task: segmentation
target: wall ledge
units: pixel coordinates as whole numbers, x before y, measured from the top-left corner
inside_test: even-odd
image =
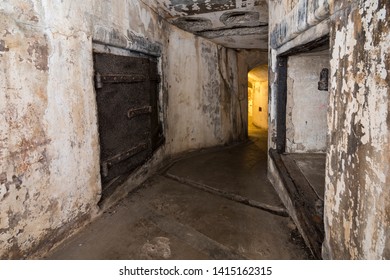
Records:
[[[93,42],[99,44],[115,47],[126,49],[132,51],[137,52],[151,56],[160,57],[162,53],[162,45],[159,43],[150,41],[146,38],[137,35],[127,30],[127,34],[115,29],[108,29],[101,26],[95,27],[93,38]]]
[[[270,43],[271,47],[275,49],[279,48],[307,30],[325,20],[330,17],[330,9],[332,0],[315,0],[311,1],[305,0],[300,0],[294,8],[282,21],[278,23],[270,33]]]

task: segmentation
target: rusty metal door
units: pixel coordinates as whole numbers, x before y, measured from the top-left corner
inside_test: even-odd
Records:
[[[110,54],[94,53],[95,81],[99,128],[101,173],[103,189],[117,178],[125,176],[148,159],[156,148],[163,142],[162,128],[158,118],[158,87],[159,79],[156,59],[145,57],[139,57],[121,56]]]

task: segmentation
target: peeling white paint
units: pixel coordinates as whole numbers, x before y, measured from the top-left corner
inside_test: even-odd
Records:
[[[332,23],[331,44],[330,79],[331,89],[329,101],[330,107],[328,111],[328,133],[330,142],[327,149],[326,177],[325,181],[326,189],[324,214],[325,230],[324,256],[339,259],[373,259],[390,258],[389,237],[389,207],[390,203],[389,192],[389,129],[387,121],[389,112],[389,67],[390,35],[387,2],[369,0],[359,2],[329,1],[329,12],[334,13],[331,17]],[[270,27],[271,31],[284,20],[290,25],[291,16],[286,6],[290,1],[282,3],[270,0]],[[279,48],[286,52],[290,43],[285,43],[296,35],[292,45],[296,45],[302,33],[293,35],[288,28],[286,34],[281,32],[277,42],[284,45]],[[279,50],[270,49],[271,70],[276,73],[277,65],[272,53]],[[309,12],[308,17],[309,25],[319,25],[317,18]],[[276,87],[271,86],[271,104],[275,101]],[[308,6],[312,8],[322,1],[313,1]],[[276,115],[271,112],[271,122],[275,120]]]
[[[385,21],[387,19],[386,16],[387,13],[385,8],[383,8],[377,12],[378,21],[379,20]]]
[[[167,156],[183,151],[228,143],[242,137],[245,131],[233,132],[231,117],[238,110],[230,97],[239,93],[222,86],[223,80],[218,69],[235,67],[238,58],[232,54],[223,67],[219,60],[220,50],[216,44],[173,27],[155,13],[156,5],[151,3],[153,10],[138,0],[126,1],[60,1],[12,0],[1,6],[0,29],[0,40],[4,41],[5,47],[1,49],[0,70],[6,75],[0,75],[0,88],[4,94],[0,95],[0,223],[1,239],[9,242],[0,242],[0,258],[26,258],[38,248],[33,247],[57,238],[57,230],[68,231],[62,227],[73,225],[83,219],[92,219],[98,212],[97,204],[101,195],[98,134],[93,74],[92,41],[96,40],[122,48],[132,46],[132,36],[137,35],[145,41],[161,47],[162,87],[160,97],[166,142],[165,146],[160,150],[135,181],[140,181]],[[228,70],[228,78],[233,85],[243,81],[235,72]]]
[[[383,256],[387,237],[385,228],[389,227],[383,208],[389,197],[383,193],[385,188],[388,174],[387,161],[382,155],[388,144],[388,128],[386,123],[388,111],[388,82],[384,81],[388,77],[383,54],[390,49],[388,41],[380,40],[379,44],[374,43],[374,39],[379,36],[373,30],[383,16],[384,10],[378,13],[378,1],[366,1],[358,11],[361,17],[361,28],[365,36],[365,41],[361,43],[364,47],[358,44],[355,37],[359,27],[359,21],[349,19],[347,25],[335,31],[335,37],[331,64],[333,69],[332,74],[332,80],[333,90],[339,95],[331,101],[334,105],[336,110],[344,110],[345,117],[341,126],[341,133],[336,149],[329,150],[330,157],[341,160],[339,173],[328,172],[327,189],[327,207],[335,210],[326,212],[333,228],[329,228],[328,234],[335,239],[327,238],[328,242],[334,246],[328,246],[336,258],[347,256],[351,258],[378,259]],[[337,238],[335,226],[342,225],[346,227],[347,220],[345,214],[347,204],[350,210],[355,210],[358,216],[354,218],[353,244],[343,243]],[[368,60],[359,62],[358,67],[353,67],[356,52],[367,51]],[[340,124],[334,116],[330,121],[330,130],[340,129]],[[341,92],[337,91],[338,80],[340,68],[343,72]],[[333,195],[330,191],[334,187],[329,186],[333,180],[336,184],[340,191]],[[357,154],[349,154],[352,145],[356,145]],[[348,162],[342,161],[348,154]],[[357,143],[353,143],[350,139],[356,139]],[[363,156],[360,150],[367,151]],[[345,193],[347,185],[350,191]],[[389,35],[388,29],[384,34]],[[358,206],[353,201],[358,201]]]

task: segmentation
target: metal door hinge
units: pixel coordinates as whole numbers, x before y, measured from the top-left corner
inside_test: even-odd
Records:
[[[96,72],[95,77],[95,86],[97,89],[101,89],[103,86],[102,80],[101,78],[101,74],[98,72]]]

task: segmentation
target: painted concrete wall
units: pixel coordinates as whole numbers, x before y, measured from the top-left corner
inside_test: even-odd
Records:
[[[252,114],[253,119],[252,120],[254,125],[261,128],[266,129],[268,128],[268,83],[269,82],[266,81],[262,82],[254,82],[254,88]]]
[[[327,120],[326,122],[329,96],[328,91],[318,91],[318,84],[322,68],[329,68],[330,57],[326,54],[313,53],[296,55],[288,57],[287,99],[286,118],[286,152],[296,153],[309,152],[325,152],[327,147]]]
[[[93,42],[108,44],[121,48],[156,54],[161,53],[162,84],[160,98],[166,144],[159,150],[151,161],[130,177],[124,190],[117,198],[130,188],[142,182],[166,157],[191,149],[220,145],[245,138],[246,132],[242,127],[247,113],[241,108],[248,105],[241,99],[243,84],[245,93],[248,79],[237,71],[238,65],[248,68],[247,56],[223,48],[173,27],[140,1],[136,0],[120,1],[57,1],[14,0],[0,2],[0,86],[1,90],[0,101],[0,258],[24,258],[47,248],[100,213],[97,205],[101,195],[97,125],[92,56]]]
[[[351,4],[346,1],[335,1],[334,21],[332,25],[331,96],[330,102],[332,109],[329,113],[329,124],[330,146],[327,157],[325,220],[326,239],[324,243],[324,257],[336,259],[390,259],[390,163],[389,134],[390,52],[390,1],[379,1],[365,0]]]
[[[220,75],[219,68],[219,51],[217,45],[188,33],[182,32],[172,32],[169,37],[169,45],[167,57],[175,57],[175,60],[170,59],[166,64],[165,73],[167,79],[168,97],[167,124],[173,124],[167,126],[168,153],[173,154],[183,152],[191,149],[195,149],[210,146],[221,145],[232,139],[230,121],[231,113],[231,109],[230,105],[232,92],[223,90],[223,86]]]
[[[18,258],[25,257],[28,250],[35,249],[44,238],[52,238],[64,225],[95,213],[100,191],[99,176],[99,155],[96,120],[96,110],[93,92],[91,47],[92,29],[91,22],[83,21],[84,11],[90,9],[85,2],[35,1],[1,1],[1,53],[0,66],[2,74],[0,80],[1,93],[0,98],[0,172],[1,176],[0,195],[0,258]],[[74,14],[73,10],[78,10],[82,16]]]
[[[390,259],[390,228],[389,135],[389,121],[390,57],[390,39],[389,22],[390,6],[387,0],[371,0],[362,1],[322,0],[308,1],[300,0],[289,13],[280,1],[270,1],[270,32],[271,40],[270,61],[270,112],[269,147],[276,148],[275,140],[277,124],[276,113],[277,95],[277,56],[297,46],[302,45],[319,38],[331,31],[330,95],[328,117],[328,128],[329,146],[327,153],[325,203],[325,240],[323,244],[323,258],[328,259]],[[277,189],[281,186],[272,167],[269,171],[270,180],[278,184]]]

